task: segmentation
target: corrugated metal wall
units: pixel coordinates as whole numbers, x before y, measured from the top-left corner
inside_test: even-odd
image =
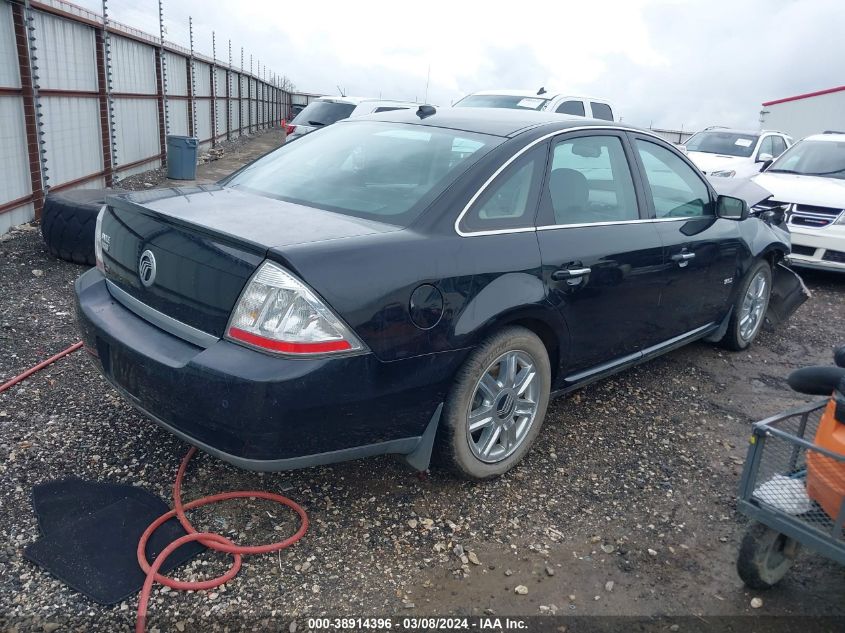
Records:
[[[170,43],[133,28],[111,22],[105,34],[101,16],[63,0],[31,0],[30,5],[0,0],[0,205],[0,234],[39,215],[44,192],[75,188],[110,186],[116,179],[163,165],[165,133],[196,136],[201,140],[201,149],[208,149],[220,141],[279,124],[275,112],[287,112],[293,96],[247,71],[234,69],[225,64]],[[28,41],[27,20],[31,19],[33,42]],[[115,120],[110,138],[109,111]],[[105,38],[109,40],[110,57],[105,55]],[[112,77],[111,92],[107,90],[106,77]],[[158,73],[163,65],[166,81]]]
[[[27,221],[33,215],[33,205],[30,199],[32,191],[30,178],[28,149],[27,148],[23,98],[21,94],[20,76],[11,6],[5,2],[0,4],[0,167],[2,175],[0,182],[0,233],[4,233],[7,227]]]

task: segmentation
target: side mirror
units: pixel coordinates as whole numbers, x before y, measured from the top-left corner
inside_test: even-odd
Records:
[[[723,195],[717,197],[716,208],[716,215],[720,218],[735,220],[743,220],[749,217],[749,208],[746,202],[742,199]]]
[[[770,167],[774,160],[775,159],[769,158],[761,163],[760,166],[760,172],[764,171]],[[766,153],[764,156],[768,156]]]
[[[774,158],[772,154],[766,153],[760,153],[757,158],[755,162],[762,163],[771,162]]]

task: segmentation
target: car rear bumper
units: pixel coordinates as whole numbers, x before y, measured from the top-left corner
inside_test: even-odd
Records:
[[[430,445],[452,377],[465,356],[465,350],[429,355],[393,362],[381,362],[372,354],[320,359],[292,359],[267,355],[221,339],[204,348],[167,333],[128,310],[110,295],[103,274],[93,268],[76,281],[77,317],[85,345],[106,379],[138,410],[174,434],[208,452],[243,468],[268,471],[305,467],[385,453],[405,454],[415,467],[426,467]]]
[[[789,256],[789,260],[792,265],[818,269],[845,272],[845,226],[834,225],[815,230],[801,229],[793,226],[789,226],[793,251]]]

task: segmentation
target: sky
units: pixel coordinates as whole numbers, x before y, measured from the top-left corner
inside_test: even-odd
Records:
[[[164,0],[166,39],[188,46],[188,16],[194,17],[195,50],[211,55],[212,31],[216,32],[219,59],[227,59],[230,38],[236,66],[240,64],[240,49],[267,68],[289,78],[299,91],[338,95],[339,87],[348,95],[422,101],[446,107],[469,92],[500,88],[535,89],[608,98],[624,121],[638,126],[695,131],[712,124],[757,129],[761,102],[845,84],[845,0],[720,0],[518,1],[415,0],[411,2],[329,0],[280,3],[267,0]],[[158,0],[110,0],[109,17],[157,35],[158,31]],[[99,12],[103,4],[95,0],[75,0],[79,4]]]

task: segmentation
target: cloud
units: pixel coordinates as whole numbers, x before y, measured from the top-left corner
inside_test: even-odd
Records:
[[[509,1],[466,2],[438,0],[402,3],[373,0],[367,3],[335,2],[284,4],[260,0],[235,3],[218,0],[186,0],[164,3],[169,39],[188,45],[187,15],[194,15],[195,49],[210,54],[212,29],[217,33],[218,58],[227,59],[227,40],[231,37],[236,67],[240,65],[240,49],[270,69],[288,76],[302,90],[335,94],[339,84],[349,94],[401,99],[424,99],[429,72],[428,101],[446,105],[474,90],[497,88],[540,88],[611,98],[625,121],[646,126],[695,129],[714,124],[756,127],[761,101],[841,84],[845,45],[840,29],[845,22],[845,3],[840,0],[639,0],[519,3]],[[112,0],[108,6],[116,19],[151,32],[158,33],[156,0]],[[80,0],[88,8],[100,10],[99,0]]]

